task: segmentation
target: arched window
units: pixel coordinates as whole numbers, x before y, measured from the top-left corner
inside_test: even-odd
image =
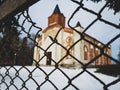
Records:
[[[104,56],[104,65],[108,64],[107,63],[107,58],[108,57]]]
[[[100,64],[103,65],[104,65],[104,55],[101,56]]]
[[[110,58],[106,57],[106,64],[109,64],[109,59]],[[106,51],[107,55],[110,55],[109,51],[107,49]]]
[[[94,57],[94,49],[93,45],[90,45],[90,59],[91,61]]]
[[[86,45],[84,47],[84,60],[88,60],[88,49]]]
[[[99,52],[97,47],[95,50],[95,56],[98,56]],[[95,61],[97,66],[99,63],[99,59],[95,59],[97,60]]]
[[[110,55],[108,50],[107,49],[107,54]]]

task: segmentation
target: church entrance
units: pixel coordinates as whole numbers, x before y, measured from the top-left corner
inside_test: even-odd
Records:
[[[47,55],[46,65],[51,65],[51,62],[52,52],[47,52],[47,53],[46,57]]]

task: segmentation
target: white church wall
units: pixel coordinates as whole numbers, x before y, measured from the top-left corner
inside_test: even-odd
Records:
[[[47,37],[44,42],[43,42],[41,47],[45,50],[48,50],[46,52],[51,52],[52,53],[52,57],[50,57],[54,60],[56,60],[56,50],[55,52],[56,48],[56,44],[53,44],[50,48],[49,46],[53,43],[49,37]],[[40,64],[46,65],[46,63],[47,57],[45,56],[40,62]],[[41,51],[41,56],[43,56],[45,52],[44,51]],[[51,62],[52,65],[55,63]],[[49,48],[48,49],[48,47],[49,47]]]
[[[37,47],[35,45],[34,49],[34,53],[33,56],[34,60],[39,61],[37,60],[38,54],[37,55],[38,51],[37,53]],[[32,63],[35,64],[35,62]]]
[[[74,55],[76,58],[77,59],[81,62],[83,62],[82,56],[81,58],[83,52],[82,52],[81,48],[82,50],[82,44],[80,40],[74,47]],[[80,35],[75,31],[74,32],[74,37],[73,35],[74,41],[74,43],[80,39]],[[74,28],[78,31],[81,32],[82,31],[80,27]],[[75,63],[76,65],[80,63],[79,62],[75,60]]]
[[[41,47],[46,50],[49,46],[53,43],[49,37],[50,36],[54,39],[56,35],[60,28],[56,27],[54,28],[51,30],[50,30],[43,34],[44,36],[43,40],[44,39],[43,41],[42,39],[42,46]],[[56,62],[58,62],[61,58],[62,47],[58,45],[55,43],[46,51],[48,52],[52,52],[52,57],[51,58]],[[62,29],[59,33],[58,37],[57,35],[58,42],[62,44],[62,40],[63,42],[62,38],[62,34],[63,30]],[[41,61],[40,64],[46,65],[46,59],[48,58],[44,57]],[[56,64],[52,61],[51,64],[52,65]],[[44,54],[42,51],[41,54]]]
[[[62,47],[59,45],[57,45],[56,54],[56,62],[59,62],[62,57]],[[62,44],[63,42],[63,28],[59,33],[58,37],[57,38],[58,43]]]
[[[46,59],[48,58],[44,57],[44,51],[41,50],[40,53],[40,59],[39,64],[42,65],[46,65]]]
[[[72,46],[73,42],[71,40],[69,44],[70,44],[69,46],[67,41],[68,37],[71,37],[73,40],[73,33],[65,32],[64,30],[63,35],[63,46],[68,49]],[[67,58],[64,58],[64,60],[60,63],[65,64],[71,65],[74,64],[74,61],[72,57],[71,56],[67,56]],[[64,57],[66,54],[66,50],[63,49],[63,55],[62,56]],[[73,55],[73,49],[72,49],[68,51],[71,53],[69,54]]]

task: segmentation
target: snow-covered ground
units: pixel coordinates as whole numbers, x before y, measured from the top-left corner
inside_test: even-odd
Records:
[[[15,66],[15,68],[11,68],[9,69],[9,73],[6,73],[6,69],[1,67],[0,72],[3,75],[1,76],[0,74],[0,90],[6,90],[6,88],[6,84],[9,86],[10,84],[10,88],[8,89],[7,90],[18,90],[14,87],[16,86],[18,89],[19,90],[27,90],[26,88],[22,88],[22,86],[24,86],[28,88],[28,90],[37,90],[36,88],[38,87],[37,84],[40,85],[46,80],[46,74],[49,74],[53,69],[54,71],[55,67],[42,67],[35,69],[36,68],[32,66],[30,67],[26,67],[21,69],[21,67],[19,66]],[[72,84],[79,88],[81,90],[103,90],[103,85],[98,81],[86,72],[83,73],[83,74],[74,79],[73,78]],[[59,90],[61,90],[66,86],[68,85],[68,81],[69,81],[63,73],[58,69],[56,69],[51,75],[50,73],[49,80],[53,83],[54,83]],[[96,76],[106,84],[107,84],[117,79],[119,78],[117,77],[113,77],[105,75],[98,73],[94,73],[95,69],[86,69],[90,72]],[[69,76],[70,80],[71,79],[77,75],[83,70],[81,69],[74,69],[60,68],[65,74]],[[40,90],[56,90],[53,86],[49,81],[47,81],[41,86]],[[120,90],[120,82],[118,82],[118,83],[109,87],[109,90]],[[64,90],[76,90],[71,84],[69,87]],[[2,83],[1,85],[1,80],[6,83]],[[29,79],[29,77],[31,77],[34,79]],[[24,84],[23,85],[23,80],[26,83]],[[29,72],[31,72],[31,75],[29,75]],[[11,82],[11,79],[13,79],[13,82]],[[42,71],[43,69],[45,72],[45,73]],[[12,86],[12,83],[16,85],[14,86],[13,84]],[[4,80],[2,79],[4,76]],[[28,70],[24,69],[27,68]],[[16,71],[17,69],[19,72]],[[7,68],[9,68],[8,66]],[[19,73],[19,76],[18,74]]]

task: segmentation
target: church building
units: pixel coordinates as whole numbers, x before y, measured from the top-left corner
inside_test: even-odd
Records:
[[[82,39],[80,33],[81,33],[85,30],[84,29],[81,25],[80,22],[76,23],[76,25],[74,29],[73,29],[66,27],[65,26],[65,16],[61,12],[58,5],[57,4],[51,16],[48,17],[48,27],[42,31],[42,34],[37,37],[36,40],[36,45],[34,48],[34,56],[33,56],[35,61],[34,63],[35,65],[35,62],[39,63],[39,65],[53,65],[57,64],[60,65],[64,65],[75,66],[87,63],[91,61],[92,60],[94,60],[91,65],[103,65],[110,64],[112,63],[110,59],[111,58],[106,57],[105,55],[101,55],[101,51],[100,48],[101,48],[105,45],[91,36],[85,33],[81,35],[84,37],[84,40]],[[106,47],[103,52],[110,56],[111,56],[111,49],[110,47]],[[95,60],[93,58],[97,57]]]

